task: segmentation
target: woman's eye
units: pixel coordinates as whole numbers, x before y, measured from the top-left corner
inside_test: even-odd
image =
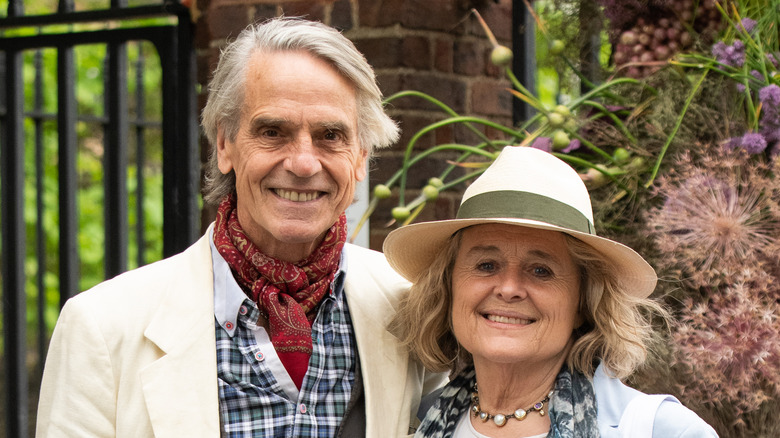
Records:
[[[485,272],[492,272],[494,271],[496,267],[494,262],[482,262],[477,265],[477,269],[480,271]]]
[[[538,277],[548,277],[552,276],[552,271],[546,267],[542,266],[537,266],[533,268],[533,274]]]

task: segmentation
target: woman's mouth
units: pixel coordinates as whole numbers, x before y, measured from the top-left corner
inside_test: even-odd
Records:
[[[534,320],[502,316],[489,314],[483,316],[490,321],[508,324],[523,325],[527,325],[535,322]]]

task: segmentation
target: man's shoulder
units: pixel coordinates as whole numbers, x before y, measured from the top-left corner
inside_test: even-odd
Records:
[[[391,268],[383,253],[353,245],[347,244],[344,249],[346,258],[346,295],[363,300],[375,300],[381,297],[392,303],[394,307],[399,295],[404,291],[408,290],[410,283]]]
[[[176,284],[181,278],[196,276],[205,271],[210,271],[209,267],[204,266],[204,261],[210,262],[210,251],[207,240],[200,239],[184,251],[169,257],[125,272],[102,282],[72,298],[71,301],[115,301],[124,299],[131,300],[139,300],[148,295],[153,296],[159,295],[160,290],[167,288],[172,284]]]
[[[347,270],[346,270],[348,278],[358,274],[376,279],[380,279],[384,282],[394,282],[407,283],[388,263],[383,253],[355,245],[351,244],[345,244],[344,250],[346,256]]]

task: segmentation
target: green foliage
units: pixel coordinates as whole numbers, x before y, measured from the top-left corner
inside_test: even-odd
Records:
[[[45,327],[50,331],[56,322],[59,306],[59,224],[58,138],[56,118],[50,117],[40,122],[37,128],[32,118],[26,117],[24,124],[25,151],[24,170],[24,218],[26,226],[27,258],[25,263],[28,327],[35,327],[37,319],[37,296],[43,292],[46,304],[44,311]],[[104,213],[103,126],[98,118],[104,115],[104,72],[105,46],[85,45],[74,48],[74,63],[77,67],[76,88],[77,109],[80,120],[76,126],[78,153],[76,158],[79,274],[78,288],[82,291],[104,280]],[[135,163],[136,141],[132,125],[127,141],[128,152],[127,163],[129,268],[136,267],[138,250],[144,250],[144,263],[160,259],[162,254],[162,142],[160,129],[152,125],[144,134],[144,161],[142,173],[144,181],[143,206],[138,205],[137,180],[139,170]],[[135,93],[140,85],[144,91],[143,118],[160,121],[162,115],[160,62],[153,45],[143,42],[130,42],[128,46],[128,87],[129,117],[132,122],[139,114]],[[32,51],[23,53],[24,107],[26,112],[36,111],[54,115],[57,110],[57,52],[52,49],[44,49],[37,54]],[[139,248],[136,239],[137,208],[143,211],[145,236],[143,248]],[[40,131],[42,174],[36,174],[36,130]],[[36,93],[36,56],[41,60],[40,87]],[[136,69],[143,70],[143,84],[136,84]],[[38,239],[42,239],[45,250],[42,255],[36,252]],[[43,291],[38,291],[38,275],[43,277]],[[37,210],[37,196],[41,196],[42,211]],[[39,236],[37,230],[40,215],[43,234]],[[44,191],[37,194],[38,177]],[[37,333],[27,330],[31,341]],[[142,57],[146,63],[139,65],[135,62]],[[36,101],[42,106],[36,109]]]

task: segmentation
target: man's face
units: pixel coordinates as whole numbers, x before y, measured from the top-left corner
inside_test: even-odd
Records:
[[[316,248],[326,232],[353,200],[356,183],[366,177],[366,152],[360,148],[357,135],[357,109],[355,88],[329,64],[305,52],[286,52],[256,53],[249,62],[245,86],[245,101],[236,138],[231,142],[220,127],[217,141],[219,168],[222,173],[235,172],[238,219],[248,237],[267,255],[287,261],[297,261],[306,257]]]

